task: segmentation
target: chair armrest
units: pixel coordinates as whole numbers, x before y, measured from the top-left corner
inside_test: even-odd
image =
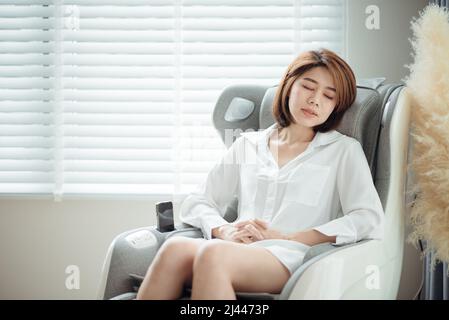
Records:
[[[308,249],[305,255],[303,260],[303,264],[313,258],[329,251],[334,250],[339,247],[334,246],[329,242],[325,242],[327,243],[321,243],[313,246]]]
[[[364,240],[357,243],[339,247],[316,256],[305,263],[294,273],[285,286],[279,298],[284,299],[359,299],[363,297],[367,299],[384,299],[388,297],[394,300],[397,291],[394,284],[399,275],[394,275],[391,271],[397,263],[402,262],[387,257],[383,242],[378,240]]]
[[[162,233],[157,230],[155,226],[152,226],[130,230],[120,234],[114,239],[109,247],[104,262],[101,275],[97,298],[100,299],[108,299],[133,290],[135,281],[129,274],[144,275],[163,242],[167,239],[174,236],[181,236],[198,238],[202,237],[202,233],[199,229],[182,225],[173,231]]]
[[[199,228],[193,227],[187,224],[183,223],[183,224],[176,226],[175,230],[167,234],[166,239],[167,239],[174,236],[182,236],[194,238],[203,238],[204,236],[202,232]]]

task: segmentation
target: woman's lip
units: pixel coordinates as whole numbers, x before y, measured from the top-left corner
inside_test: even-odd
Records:
[[[310,113],[306,110],[305,109],[301,109],[305,115],[310,116],[317,116],[314,114]]]

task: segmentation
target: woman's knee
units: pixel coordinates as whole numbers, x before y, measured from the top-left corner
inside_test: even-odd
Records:
[[[183,237],[172,237],[165,241],[161,247],[158,252],[158,256],[159,262],[173,266],[179,264],[183,265],[187,263],[193,263],[198,244],[194,239]]]
[[[209,240],[201,246],[195,256],[193,266],[194,272],[199,269],[207,270],[217,270],[224,266],[226,262],[227,258],[227,244],[220,240]]]

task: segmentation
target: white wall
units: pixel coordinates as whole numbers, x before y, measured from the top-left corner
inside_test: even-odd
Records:
[[[134,228],[154,224],[154,200],[66,200],[59,202],[42,199],[14,199],[0,198],[0,299],[96,299],[98,282],[104,256],[111,241],[120,232]],[[389,81],[400,81],[408,71],[402,66],[411,61],[408,39],[411,35],[409,24],[412,16],[417,16],[417,11],[424,7],[426,1],[409,0],[371,1],[349,0],[350,27],[348,37],[348,62],[353,66],[357,77],[371,77],[386,76]],[[406,250],[402,285],[399,298],[411,298],[416,290],[420,275],[420,263],[415,249],[407,245]],[[371,4],[378,5],[381,13],[380,30],[376,31],[366,30],[364,26],[365,7]],[[69,265],[77,265],[80,269],[81,281],[79,290],[67,290],[65,286],[65,268]],[[175,213],[179,205],[175,203]]]

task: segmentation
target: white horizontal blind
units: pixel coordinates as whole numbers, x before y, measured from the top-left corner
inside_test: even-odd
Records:
[[[188,193],[205,178],[206,173],[221,156],[224,147],[212,125],[211,116],[215,102],[225,86],[238,83],[247,83],[273,85],[277,84],[286,67],[299,51],[325,46],[341,54],[343,45],[343,0],[250,0],[246,1],[228,0],[154,0],[66,0],[62,1],[24,0],[0,2],[0,193],[52,193],[56,195],[97,194],[167,195]]]
[[[346,31],[345,27],[346,19],[346,11],[345,0],[301,0],[296,2],[297,11],[296,18],[297,23],[298,37],[295,42],[298,44],[298,51],[310,50],[322,47],[329,49],[344,57],[346,53],[344,49]]]
[[[55,69],[54,58],[55,44],[55,30],[54,8],[48,5],[52,1],[3,1],[0,7],[0,193],[51,193],[53,188],[55,165],[53,150],[56,142],[54,138],[54,118],[53,120]]]
[[[174,142],[173,129],[175,125],[176,66],[175,61],[175,12],[174,1],[113,1],[65,0],[64,5],[71,5],[79,19],[79,29],[64,31],[64,54],[65,160],[63,194],[173,194],[175,175],[172,148]]]

